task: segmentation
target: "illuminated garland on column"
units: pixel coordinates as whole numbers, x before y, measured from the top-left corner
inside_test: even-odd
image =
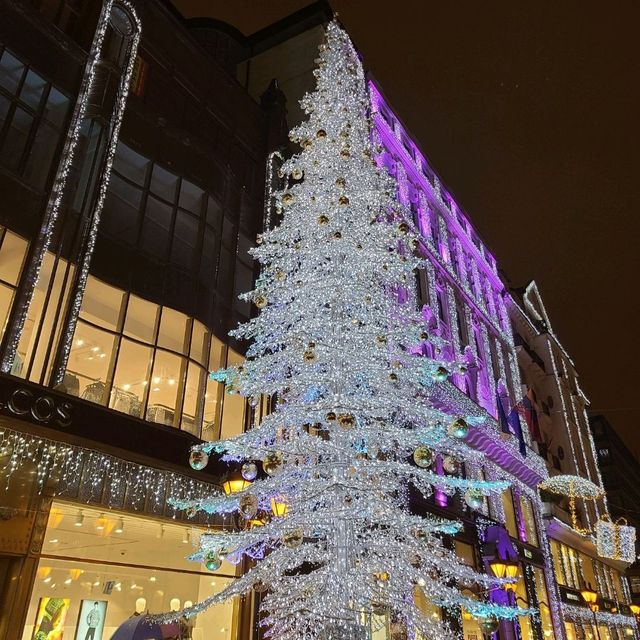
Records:
[[[134,8],[127,0],[109,0],[105,6],[104,13],[107,17],[102,23],[99,29],[100,35],[97,49],[92,51],[95,61],[101,60],[103,42],[108,24],[108,17],[115,3],[126,7],[135,23],[134,33],[129,51],[127,52],[128,60],[125,73],[121,76],[115,103],[110,120],[111,130],[105,163],[100,178],[98,196],[90,218],[91,222],[87,240],[79,269],[73,298],[68,308],[67,322],[62,331],[58,355],[57,368],[53,373],[53,382],[57,384],[62,383],[85,290],[103,208],[122,123],[141,34],[141,25]],[[88,83],[92,87],[94,80],[95,66],[92,66]],[[87,101],[91,94],[90,90],[85,97]],[[79,117],[80,125],[83,117]]]
[[[102,9],[86,66],[83,83],[77,99],[70,127],[68,131],[60,161],[36,244],[37,248],[23,278],[24,297],[19,300],[18,313],[6,330],[7,344],[0,368],[3,373],[10,373],[16,355],[19,342],[40,275],[43,262],[48,251],[55,228],[75,154],[80,138],[88,103],[93,91],[97,66],[109,21],[109,17],[115,0],[107,0]],[[130,79],[140,35],[140,24],[133,6],[126,0],[116,0],[130,12],[137,25],[137,30],[132,47],[133,55],[126,73],[127,83]],[[119,119],[113,123],[116,136],[120,126],[121,110]],[[122,108],[126,99],[127,88],[124,89]],[[103,200],[105,193],[100,193]]]

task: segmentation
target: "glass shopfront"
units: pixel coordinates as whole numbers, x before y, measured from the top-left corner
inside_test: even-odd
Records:
[[[31,596],[23,640],[108,640],[119,625],[132,616],[142,613],[158,613],[181,608],[200,601],[223,589],[235,579],[236,567],[225,562],[217,572],[209,572],[201,565],[185,558],[193,552],[204,529],[170,522],[163,522],[143,516],[106,511],[64,502],[54,502],[51,509],[36,577]],[[237,598],[209,609],[188,622],[182,621],[180,640],[230,640],[237,637],[239,609]],[[167,629],[168,637],[176,632]]]

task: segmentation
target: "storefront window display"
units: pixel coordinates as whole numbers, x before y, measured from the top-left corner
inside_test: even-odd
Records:
[[[523,528],[526,540],[530,545],[538,547],[539,545],[537,530],[531,501],[528,497],[521,494],[519,497],[520,515],[522,519]]]
[[[131,616],[147,612],[158,613],[183,607],[189,602],[195,603],[221,590],[235,579],[236,567],[225,562],[217,572],[209,572],[200,564],[186,560],[204,529],[160,521],[142,516],[100,510],[70,503],[54,502],[49,520],[30,603],[22,640],[49,640],[49,636],[69,640],[108,640],[119,625]],[[231,640],[237,636],[238,604],[235,600],[213,607],[185,624],[188,631],[181,637],[193,640]]]

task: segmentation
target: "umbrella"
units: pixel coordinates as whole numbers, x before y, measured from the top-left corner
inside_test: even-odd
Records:
[[[167,638],[180,637],[180,625],[175,623],[167,624],[159,624],[146,616],[135,616],[128,619],[119,626],[112,636],[110,640],[163,640]]]
[[[580,533],[587,534],[588,530],[581,528],[578,524],[575,501],[577,497],[582,499],[595,500],[603,496],[604,492],[602,488],[590,481],[579,476],[569,475],[557,475],[549,478],[539,484],[539,488],[553,493],[568,496],[569,500],[570,514],[573,528]]]

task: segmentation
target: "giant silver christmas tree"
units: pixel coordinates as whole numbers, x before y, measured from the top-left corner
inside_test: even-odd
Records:
[[[263,525],[204,535],[195,558],[215,570],[223,558],[236,563],[246,556],[255,561],[254,567],[220,593],[185,611],[190,616],[217,602],[259,586],[264,595],[261,607],[269,635],[280,640],[365,638],[372,620],[384,614],[411,637],[450,638],[448,625],[423,614],[425,601],[459,612],[461,607],[478,616],[513,617],[518,610],[487,603],[462,594],[495,587],[499,582],[464,565],[440,538],[458,531],[459,524],[410,512],[409,487],[427,497],[437,490],[451,495],[460,490],[469,505],[477,505],[490,492],[505,489],[505,483],[465,480],[458,472],[460,464],[476,455],[463,441],[470,424],[482,418],[447,414],[430,403],[434,385],[447,384],[447,376],[464,365],[425,357],[427,343],[436,355],[444,346],[439,339],[428,335],[411,291],[419,261],[414,255],[415,233],[396,200],[394,180],[376,166],[369,117],[370,105],[362,65],[345,31],[331,22],[318,62],[316,91],[302,100],[309,119],[289,134],[303,149],[281,167],[287,186],[273,195],[282,222],[264,233],[253,253],[263,267],[254,291],[245,295],[259,308],[259,315],[233,332],[236,337],[252,340],[245,363],[216,374],[231,391],[255,399],[263,395],[276,398],[273,411],[249,431],[232,439],[204,444],[192,451],[193,467],[202,467],[212,451],[238,466],[251,484],[229,497],[219,493],[202,502],[173,501],[178,508],[224,514],[237,513],[245,523],[283,503]],[[435,457],[445,461],[446,475],[432,469]]]

